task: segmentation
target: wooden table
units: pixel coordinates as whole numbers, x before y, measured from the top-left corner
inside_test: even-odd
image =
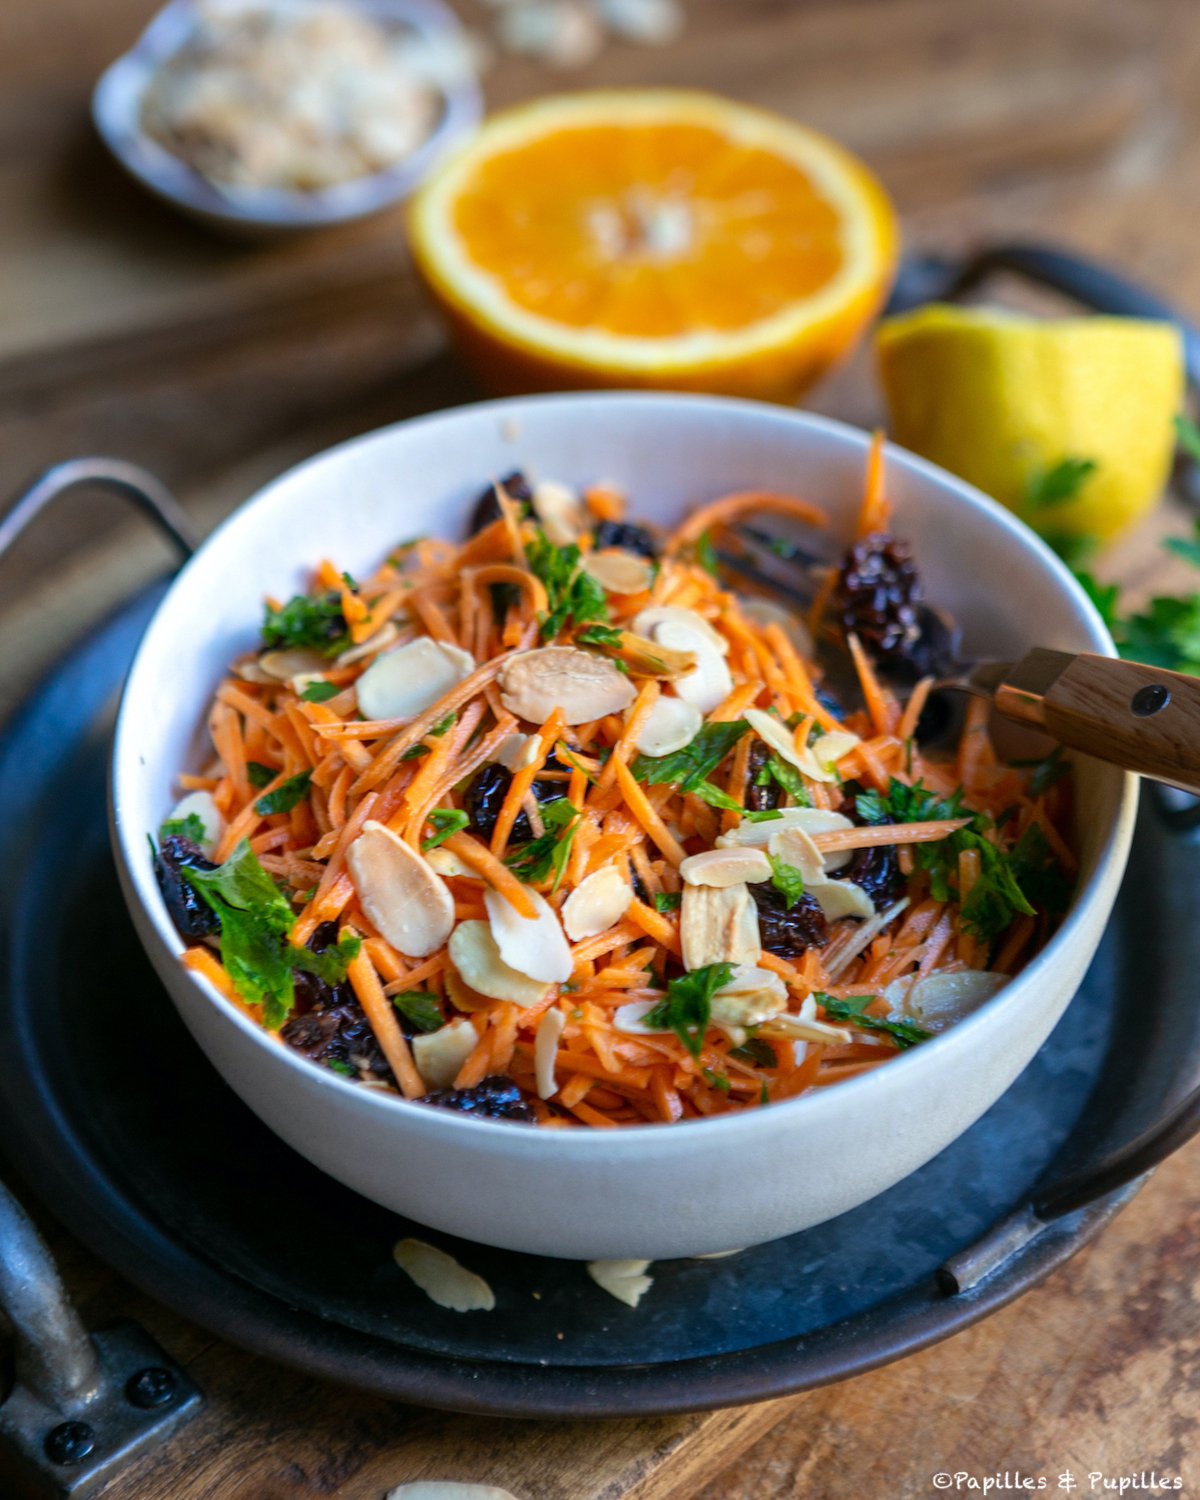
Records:
[[[397,1408],[288,1373],[234,1349],[145,1299],[38,1212],[89,1323],[136,1316],[191,1368],[210,1398],[205,1413],[170,1446],[105,1492],[109,1500],[377,1500],[395,1483],[422,1476],[488,1480],[527,1500],[773,1500],[936,1495],[935,1474],[1045,1478],[1054,1492],[1066,1473],[1088,1494],[1088,1475],[1183,1474],[1185,1496],[1200,1487],[1189,1456],[1199,1421],[1200,1143],[1165,1165],[1100,1240],[1035,1291],[985,1323],[903,1363],[789,1402],[702,1417],[593,1425],[496,1423]],[[0,7],[0,495],[50,461],[90,449],[142,460],[173,483],[204,529],[279,469],[337,439],[393,419],[473,397],[411,281],[397,217],[270,248],[249,248],[211,238],[143,197],[106,159],[86,128],[86,95],[97,72],[145,24],[155,0],[42,0]],[[555,75],[507,59],[487,79],[493,105],[562,86],[651,82],[707,86],[785,111],[837,134],[877,167],[901,206],[909,247],[958,250],[983,240],[1029,235],[1062,239],[1115,262],[1200,314],[1200,94],[1200,13],[1193,0],[689,0],[686,35],[663,52],[614,46],[582,74]],[[0,711],[7,709],[63,645],[166,560],[160,545],[103,499],[70,500],[0,564]],[[1191,586],[1182,563],[1167,563],[1157,541],[1186,520],[1168,505],[1100,565],[1133,591]],[[881,413],[865,355],[813,393],[812,406],[866,424]],[[463,16],[478,25],[486,8],[461,0]]]

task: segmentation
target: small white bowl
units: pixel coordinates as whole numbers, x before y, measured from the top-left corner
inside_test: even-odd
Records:
[[[283,598],[307,586],[313,563],[327,555],[354,573],[373,567],[395,542],[422,532],[457,538],[487,478],[517,468],[576,484],[607,478],[629,489],[632,515],[674,524],[691,506],[733,489],[755,487],[796,491],[829,509],[835,545],[850,536],[862,489],[867,437],[857,430],[809,414],[736,400],[670,394],[606,393],[559,395],[489,402],[399,424],[340,446],[280,476],[230,518],[180,573],[147,630],[124,690],[113,753],[111,806],[114,841],[127,899],[141,938],[184,1020],[222,1075],[267,1124],[316,1165],[357,1191],[421,1223],[492,1245],[567,1258],[670,1257],[742,1247],[797,1231],[853,1208],[921,1166],[981,1116],[1030,1061],[1069,1002],[1099,943],[1124,868],[1136,804],[1136,778],[1081,757],[1075,774],[1081,877],[1070,913],[1049,945],[1001,994],[955,1028],[857,1079],[768,1108],[675,1125],[553,1131],[474,1119],[365,1090],[311,1064],[258,1028],[178,963],[182,948],[155,883],[146,840],[175,800],[174,775],[200,762],[207,702],[230,660],[256,643],[264,592]],[[1031,645],[1114,654],[1098,614],[1058,559],[1011,514],[962,482],[901,450],[887,450],[896,531],[913,542],[928,597],[963,622],[967,654],[1014,657]]]
[[[220,184],[204,176],[147,135],[140,124],[143,95],[156,68],[185,44],[196,27],[197,15],[193,0],[171,0],[150,23],[131,50],[112,63],[97,82],[92,99],[93,120],[102,138],[123,166],[149,190],[210,227],[242,237],[264,238],[356,220],[387,208],[411,193],[436,161],[476,129],[483,115],[483,95],[474,76],[452,75],[435,84],[443,98],[442,115],[431,133],[413,152],[385,170],[311,192]],[[354,7],[383,22],[406,27],[431,46],[466,48],[466,37],[456,15],[439,0],[348,0]]]

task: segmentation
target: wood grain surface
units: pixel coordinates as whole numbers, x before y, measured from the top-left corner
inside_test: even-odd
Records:
[[[1200,1492],[1194,1452],[1200,1412],[1200,1143],[1166,1164],[1100,1240],[1035,1291],[983,1324],[900,1364],[786,1403],[692,1418],[590,1425],[498,1423],[398,1408],[310,1380],[233,1348],[146,1299],[38,1212],[89,1323],[135,1316],[191,1369],[210,1397],[203,1416],[108,1489],[104,1500],[380,1500],[391,1486],[419,1476],[487,1480],[529,1500],[851,1500],[936,1495],[935,1475],[1044,1477],[1054,1493],[1099,1493],[1087,1475],[1182,1474],[1184,1495]],[[150,201],[109,162],[89,131],[85,105],[94,76],[137,35],[156,0],[13,0],[0,7],[0,496],[50,462],[89,449],[144,461],[174,484],[204,531],[269,476],[328,443],[404,416],[473,398],[409,274],[398,216],[265,248],[218,240]],[[486,80],[491,104],[578,85],[660,83],[710,87],[784,111],[830,131],[867,156],[898,199],[910,248],[951,251],[1018,234],[1064,240],[1115,263],[1200,313],[1200,6],[1189,0],[684,0],[689,27],[669,50],[614,46],[581,74],[555,74],[506,58]],[[108,499],[67,500],[0,564],[0,712],[6,711],[65,644],[167,561],[164,549]],[[1191,588],[1194,575],[1158,545],[1190,520],[1170,503],[1099,563],[1100,573],[1126,580],[1134,604],[1153,589]],[[815,408],[867,424],[882,412],[868,354],[860,354],[812,396]],[[461,0],[463,19],[483,25],[488,7]]]

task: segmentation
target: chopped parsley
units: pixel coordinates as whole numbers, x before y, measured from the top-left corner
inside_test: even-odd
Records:
[[[597,581],[580,566],[581,552],[575,544],[564,547],[554,546],[540,529],[532,541],[527,544],[526,553],[530,568],[546,587],[549,608],[539,617],[542,643],[550,642],[570,623],[580,625],[592,620],[607,624],[608,614],[605,592]]]
[[[307,769],[287,779],[272,791],[259,798],[255,803],[255,810],[262,816],[289,812],[308,795],[312,771]]]
[[[741,804],[727,793],[706,780],[702,780],[695,786],[690,789],[692,793],[711,806],[740,813],[743,811]]]
[[[657,892],[654,897],[654,905],[656,912],[664,914],[681,909],[682,892]]]
[[[798,770],[772,751],[755,778],[755,785],[768,787],[773,780],[790,795],[798,806],[811,807],[811,797]]]
[[[261,790],[273,780],[277,773],[277,769],[259,762],[247,761],[246,766],[248,779],[250,784],[253,788]]]
[[[783,895],[789,911],[804,894],[804,882],[800,871],[777,856],[768,854],[768,858],[772,869],[771,884]]]
[[[1029,785],[1029,793],[1031,797],[1041,796],[1052,786],[1070,772],[1070,764],[1063,757],[1063,747],[1058,745],[1046,756],[1041,759],[1012,761],[1011,765],[1033,769]],[[1012,816],[1016,809],[1011,809],[1008,814]]]
[[[441,721],[427,731],[428,736],[437,737],[443,737],[454,724],[457,716],[455,712],[451,712]],[[400,758],[404,760],[417,758],[428,753],[428,747],[421,741],[406,750]]]
[[[504,862],[518,878],[530,884],[537,884],[554,871],[554,890],[561,880],[581,815],[567,798],[559,797],[545,803],[539,808],[545,831],[505,858]]]
[[[351,643],[339,593],[329,591],[316,595],[297,595],[280,609],[267,604],[262,631],[265,646],[274,648],[309,647],[328,657],[335,656]]]
[[[320,952],[290,944],[287,949],[287,958],[292,968],[312,973],[330,986],[336,986],[346,979],[349,964],[356,958],[361,950],[362,940],[356,936],[347,936],[328,946]]]
[[[1098,464],[1091,458],[1065,457],[1050,468],[1034,470],[1027,479],[1023,497],[1023,507],[1025,511],[1036,512],[1056,507],[1075,499],[1086,480],[1097,470]]]
[[[392,1004],[422,1033],[431,1033],[440,1029],[446,1023],[436,997],[428,992],[416,991],[408,991],[392,996]]]
[[[888,1035],[904,1050],[930,1038],[931,1033],[911,1022],[898,1022],[878,1018],[865,1014],[865,1008],[877,997],[870,995],[851,996],[845,999],[837,999],[823,992],[816,992],[813,997],[819,1006],[823,1007],[829,1020],[847,1023],[861,1030],[866,1030]]]
[[[697,969],[669,981],[666,996],[642,1020],[648,1028],[670,1028],[694,1057],[699,1056],[710,1020],[712,995],[733,978],[734,966],[723,962]]]
[[[631,770],[636,779],[648,785],[677,784],[681,792],[696,792],[738,741],[749,729],[749,724],[741,719],[729,722],[704,725],[687,745],[677,751],[662,757],[651,757],[640,754],[635,758]]]
[[[705,1081],[711,1086],[727,1094],[730,1088],[730,1081],[726,1075],[717,1073],[708,1068],[703,1068],[702,1073]]]
[[[694,551],[696,562],[716,579],[720,577],[720,568],[719,559],[712,541],[711,531],[705,531],[696,541]]]
[[[328,1068],[338,1074],[347,1077],[355,1077],[355,1069],[348,1063],[339,1059],[330,1059],[327,1064]]]
[[[466,811],[440,808],[434,808],[427,814],[427,822],[431,824],[435,831],[429,838],[422,840],[421,849],[426,852],[437,847],[454,834],[463,830],[469,825],[470,820]]]
[[[203,844],[207,837],[205,826],[197,814],[189,813],[185,818],[164,821],[160,828],[160,840],[172,836],[183,837],[197,844]]]
[[[755,1067],[777,1068],[778,1064],[776,1053],[768,1041],[756,1036],[750,1036],[743,1045],[730,1050],[729,1056]]]
[[[338,694],[341,690],[337,684],[323,680],[313,680],[307,684],[300,696],[303,701],[318,703],[324,702]]]
[[[596,624],[588,626],[576,636],[576,644],[583,645],[606,646],[616,648],[620,648],[622,644],[622,630],[602,624]]]

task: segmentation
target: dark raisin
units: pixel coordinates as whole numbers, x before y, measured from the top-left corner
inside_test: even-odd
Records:
[[[820,906],[812,895],[806,892],[789,908],[783,894],[767,883],[757,883],[750,888],[758,910],[758,922],[762,948],[782,958],[798,956],[810,947],[822,947],[828,939],[828,923]]]
[[[326,1066],[336,1063],[351,1067],[357,1072],[363,1069],[394,1085],[394,1077],[362,1009],[348,984],[331,987],[311,975],[297,973],[295,977],[298,1003],[303,989],[306,996],[315,995],[316,1001],[303,1011],[297,1003],[297,1013],[281,1028],[280,1035],[287,1044],[313,1061]]]
[[[474,535],[502,517],[494,486],[489,485],[480,496],[473,510],[468,535]],[[499,481],[509,498],[520,504],[522,515],[527,514],[533,494],[524,475],[519,471],[515,471]]]
[[[471,1114],[477,1118],[516,1120],[533,1125],[536,1117],[512,1079],[499,1075],[491,1075],[475,1086],[463,1089],[442,1089],[423,1096],[418,1102]]]
[[[468,788],[463,806],[470,819],[470,830],[490,839],[512,779],[511,773],[497,762],[482,768]],[[566,782],[536,779],[532,788],[536,800],[541,804],[566,795]],[[526,812],[521,811],[515,820],[509,841],[514,845],[529,841],[533,835]],[[552,755],[545,763],[547,770],[567,770]]]
[[[217,868],[194,842],[180,835],[171,835],[163,838],[154,859],[154,870],[162,894],[172,920],[181,937],[195,941],[220,930],[220,919],[204,899],[188,882],[182,873],[183,869],[211,870]]]
[[[861,887],[871,898],[878,910],[889,905],[897,898],[902,879],[895,845],[883,845],[856,850],[849,864],[837,872],[837,876]],[[869,816],[860,812],[857,794],[845,799],[840,810],[857,825],[885,825],[893,820],[885,814],[875,811]]]
[[[619,548],[655,560],[659,554],[659,545],[651,533],[644,527],[629,523],[604,520],[597,525],[593,534],[593,544],[596,550],[607,548]]]
[[[920,582],[908,543],[883,533],[872,533],[856,542],[847,552],[835,586],[834,604],[844,630],[855,633],[865,648],[877,659],[904,659],[921,634],[916,612],[921,596]]]
[[[755,740],[749,753],[745,805],[748,811],[764,811],[778,808],[782,800],[782,789],[772,776],[768,776],[765,786],[757,784],[759,776],[769,762],[771,751],[763,741]]]

